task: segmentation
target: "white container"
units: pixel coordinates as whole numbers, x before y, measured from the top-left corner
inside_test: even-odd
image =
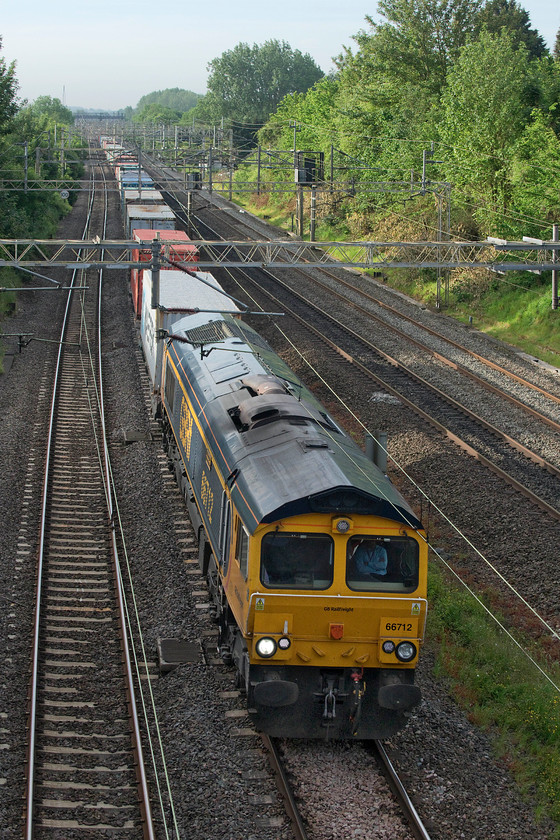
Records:
[[[239,310],[232,300],[224,294],[216,279],[209,272],[197,272],[192,275],[174,270],[160,270],[159,313],[152,305],[152,270],[143,270],[143,280],[141,321],[140,327],[143,350],[150,377],[155,391],[159,390],[161,382],[161,367],[164,337],[157,338],[158,331],[163,330],[172,335],[174,324],[197,311],[231,312]]]
[[[175,230],[175,217],[172,210],[166,204],[131,204],[126,207],[127,231],[127,236],[131,238],[133,229]]]
[[[164,200],[162,194],[157,190],[153,189],[143,188],[141,192],[137,189],[124,189],[124,196],[125,204],[133,203],[150,204],[163,204]]]

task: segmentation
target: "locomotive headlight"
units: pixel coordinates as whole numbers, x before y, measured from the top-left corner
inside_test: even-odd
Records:
[[[282,650],[288,650],[291,645],[291,640],[287,637],[281,637],[278,642],[278,647]]]
[[[395,644],[393,641],[387,640],[385,642],[384,640],[382,647],[383,651],[387,654],[390,654],[394,652],[395,648]]]
[[[255,648],[258,655],[262,658],[270,658],[276,653],[277,647],[276,641],[272,638],[268,637],[261,637],[257,642]]]
[[[407,641],[403,641],[397,645],[396,651],[396,655],[399,660],[405,662],[411,661],[415,657],[417,652],[416,647],[412,642]]]
[[[332,522],[332,531],[336,533],[343,534],[348,534],[352,532],[353,528],[353,523],[351,519],[346,517],[335,518]]]

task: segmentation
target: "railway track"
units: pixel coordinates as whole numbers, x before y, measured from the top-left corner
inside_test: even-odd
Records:
[[[365,743],[364,756],[371,757],[376,767],[387,783],[387,787],[375,787],[375,808],[369,809],[366,805],[357,817],[355,807],[355,795],[346,787],[347,795],[339,800],[337,819],[348,826],[352,826],[352,831],[357,836],[369,836],[371,832],[379,831],[379,836],[385,836],[388,828],[387,820],[394,820],[394,836],[402,837],[406,835],[413,840],[430,840],[430,835],[417,811],[382,742],[374,741]],[[320,823],[315,823],[314,815],[306,805],[307,820],[301,812],[297,792],[293,790],[291,778],[298,775],[286,766],[283,756],[283,747],[279,740],[261,734],[261,738],[271,766],[294,833],[295,840],[308,840],[309,836],[321,836]],[[298,745],[290,745],[290,763],[297,761]],[[378,828],[379,812],[383,812],[383,825]],[[316,755],[320,757],[321,745],[316,745]],[[403,830],[403,821],[407,827],[408,831]],[[363,819],[364,826],[359,825]],[[325,759],[318,757],[319,762]]]
[[[166,709],[175,702],[178,708],[174,723],[166,735],[174,744],[176,751],[174,778],[184,792],[186,789],[188,802],[185,806],[181,818],[181,836],[212,837],[208,822],[208,831],[198,821],[200,815],[205,813],[206,809],[211,812],[219,811],[221,817],[228,809],[222,784],[226,767],[217,767],[222,761],[234,767],[233,772],[234,780],[241,775],[239,770],[235,770],[235,764],[229,756],[224,761],[221,751],[216,748],[212,755],[215,756],[215,769],[213,759],[206,773],[210,772],[211,778],[209,782],[207,776],[200,782],[193,782],[194,765],[199,757],[206,751],[208,744],[208,728],[212,728],[212,722],[206,717],[204,724],[204,733],[198,723],[200,718],[192,719],[190,709],[202,709],[202,694],[196,693],[196,686],[190,683],[185,674],[184,685],[178,685],[179,680],[174,684],[170,679],[164,687],[160,688],[161,696],[165,697]],[[165,608],[166,621],[172,628],[174,620],[178,627],[181,623],[174,618],[169,622],[169,614],[171,610],[171,597],[165,597],[154,605],[151,600],[152,588],[155,601],[157,601],[156,587],[158,592],[165,586],[165,579],[157,567],[148,572],[151,546],[149,541],[142,553],[143,561],[142,566],[146,568],[146,576],[151,579],[147,586],[150,594],[147,600],[150,602],[149,610],[152,615],[159,612],[158,607]],[[454,795],[458,797],[463,793],[468,803],[465,813],[470,809],[481,812],[479,796],[476,790],[465,794],[466,788],[463,783],[465,779],[457,782],[452,775],[453,781],[449,788],[449,799],[453,799]],[[172,590],[175,600],[180,601],[177,611],[181,616],[184,612],[184,602],[185,592],[176,575],[174,568],[172,581],[167,584],[169,596]],[[503,790],[499,789],[494,797],[490,802],[491,823],[492,831],[496,829],[496,805],[504,801]],[[417,756],[414,748],[407,753],[408,758],[412,759],[410,766],[413,771],[417,769],[414,759],[421,755],[428,765],[429,759],[425,750],[424,740]],[[445,756],[445,745],[440,742],[440,735],[445,736],[445,728],[441,726],[441,721],[438,717],[437,726],[437,754]],[[259,770],[251,770],[251,780],[247,782],[250,795],[257,790]],[[484,751],[475,740],[471,758],[472,766],[476,766],[476,760]],[[431,779],[424,786],[427,794],[425,800],[427,804],[435,799],[432,795],[434,783]],[[197,796],[197,791],[201,791],[202,807],[195,815],[193,803],[193,797]],[[468,742],[462,743],[461,754],[467,756],[461,764],[469,765],[468,751],[471,738]],[[444,822],[440,832],[436,831],[434,836],[453,836]],[[245,811],[243,798],[236,800],[234,811],[241,812]],[[207,804],[210,796],[215,804],[214,794],[220,802],[218,810]],[[494,776],[488,776],[488,784],[483,788],[492,790]],[[221,701],[217,693],[211,699],[213,708]],[[192,574],[196,579],[195,568],[194,558],[187,574]],[[453,743],[456,747],[458,729],[453,725]],[[270,835],[260,829],[255,834],[268,839]],[[340,772],[344,773],[344,769],[340,770],[338,766],[333,768],[334,773]],[[161,586],[153,587],[153,579],[157,579]],[[357,823],[353,822],[348,825],[348,830],[356,827]],[[418,778],[415,783],[418,789],[424,789],[422,783],[418,785]],[[273,836],[278,836],[278,829],[271,829]],[[423,772],[421,768],[418,773],[421,782],[423,778]],[[473,828],[467,828],[474,836],[477,831]],[[259,751],[248,749],[248,755]],[[182,516],[176,514],[177,521],[182,520]],[[189,699],[185,703],[181,702],[185,696]],[[447,761],[445,766],[452,766],[452,762]],[[230,825],[237,826],[238,822],[230,822]],[[228,743],[232,740],[231,736],[226,739]],[[214,778],[214,768],[216,773],[217,783]],[[422,724],[422,730],[426,724],[425,720]],[[217,687],[224,688],[220,682]],[[192,750],[193,740],[196,748]],[[461,806],[457,802],[456,810]],[[367,828],[371,831],[371,822]],[[234,836],[233,830],[228,836]],[[537,836],[539,832],[535,832],[532,836]],[[202,593],[196,592],[197,598]],[[123,427],[128,428],[126,421]],[[515,809],[510,808],[512,815]],[[158,617],[158,633],[160,619]],[[170,633],[167,626],[165,632]],[[141,493],[139,489],[136,498]],[[266,806],[260,806],[263,811]],[[75,831],[78,836],[82,833]],[[220,728],[225,729],[223,723]],[[346,775],[343,780],[346,784]],[[144,479],[145,473],[141,472]],[[137,521],[135,527],[139,527]],[[195,589],[200,588],[195,585]],[[465,823],[469,821],[465,818]]]
[[[70,286],[52,397],[46,452],[37,579],[32,675],[29,708],[29,734],[25,821],[26,840],[42,838],[97,837],[111,830],[120,838],[152,838],[153,833],[124,624],[118,576],[102,406],[99,322],[100,279],[92,274],[74,273]],[[101,211],[93,182],[86,232],[103,231],[107,215],[106,198]]]
[[[300,815],[295,796],[291,788],[288,774],[284,768],[278,744],[276,740],[260,734],[276,779],[280,793],[293,829],[296,840],[307,840],[307,834],[304,821]],[[383,758],[383,764],[384,772],[389,780],[390,787],[411,828],[411,837],[429,840],[429,835],[413,805],[389,758],[382,745],[378,744],[379,753]],[[375,817],[371,816],[371,824],[375,826]],[[369,831],[371,827],[369,823],[365,830]]]
[[[415,840],[430,840],[430,836],[416,809],[385,748],[381,741],[374,741],[371,747],[383,768],[390,787],[401,806],[406,819],[411,829],[412,834]]]
[[[372,322],[378,324],[385,340],[392,333],[401,353],[408,346],[413,346],[423,354],[434,359],[474,384],[480,390],[508,402],[521,412],[556,433],[557,439],[560,428],[557,408],[560,398],[556,390],[542,387],[523,376],[469,348],[379,299],[363,287],[368,281],[364,274],[354,281],[346,280],[344,270],[329,270],[322,265],[307,269],[290,270],[290,275],[298,279],[285,284],[285,288],[302,288],[302,280],[308,284],[311,296],[324,295],[330,302],[339,301],[344,309],[349,309],[368,320],[363,329],[371,330]],[[266,238],[265,228],[252,218],[240,220],[237,216],[230,222],[229,217],[234,211],[207,202],[203,208],[206,214],[218,214],[220,231],[229,230],[232,237],[238,238],[244,226],[250,233],[256,225],[254,232],[259,238]],[[558,477],[560,472],[557,466],[551,465],[533,449],[494,426],[492,432]],[[208,236],[218,240],[223,235],[197,216],[197,223]],[[423,334],[431,337],[442,349],[431,346],[422,338]],[[376,310],[387,313],[388,317],[380,317]],[[525,434],[531,439],[532,429]],[[179,204],[176,209],[181,213],[183,209]],[[403,322],[411,327],[402,328]]]
[[[266,294],[274,307],[281,307],[306,330],[311,330],[315,336],[385,391],[394,396],[426,420],[440,432],[538,506],[556,519],[560,519],[560,510],[558,504],[558,481],[560,469],[445,393],[440,389],[386,353],[351,327],[289,287],[271,274],[265,281],[261,271],[257,280],[247,272],[243,272],[243,283],[251,282],[255,295]],[[271,284],[283,286],[281,298],[273,290]]]
[[[440,432],[555,520],[560,520],[560,503],[558,497],[559,466],[455,399],[365,338],[368,326],[364,323],[359,331],[310,300],[310,295],[296,290],[293,285],[264,270],[252,271],[238,269],[231,273],[242,287],[249,283],[256,298],[264,293],[272,304],[262,304],[264,308],[281,308],[335,352],[356,367],[379,387],[396,397]],[[555,419],[533,409],[480,377],[476,377],[477,383],[493,393],[511,402],[558,433],[560,426]],[[197,230],[214,239],[220,238],[220,234],[198,215],[196,221]],[[558,396],[522,379],[523,384],[555,403]],[[477,375],[446,358],[445,363],[472,379]],[[342,308],[346,304],[355,309],[357,305],[337,293]],[[488,360],[484,360],[492,370],[499,368],[502,373],[507,370]],[[363,315],[370,317],[370,312],[359,306]],[[329,302],[332,290],[320,285],[328,294]],[[522,378],[513,374],[511,378],[518,382]],[[353,321],[351,313],[344,321]],[[484,359],[480,354],[475,354],[480,361]]]
[[[294,835],[294,840],[308,840],[308,836],[306,830],[304,822],[300,814],[295,797],[292,790],[287,773],[284,767],[280,754],[277,742],[266,735],[261,735],[261,739],[277,783],[279,792],[285,805],[286,811],[291,823]]]
[[[417,321],[376,298],[363,289],[357,290],[356,286],[321,267],[317,273],[329,278],[333,283],[322,283],[317,277],[313,277],[313,284],[324,291],[329,297],[350,306],[357,312],[367,317],[369,321],[378,324],[382,330],[391,332],[405,345],[412,344],[422,352],[432,357],[489,392],[500,397],[538,421],[560,433],[560,423],[557,418],[557,407],[560,402],[560,396],[534,383],[425,325],[419,330]],[[473,360],[485,369],[485,376],[488,371],[510,380],[515,384],[542,398],[544,410],[539,410],[476,372],[452,357],[454,350]],[[446,355],[413,336],[410,329],[404,329],[375,314],[372,310],[372,305],[377,307],[397,318],[400,323],[404,322],[420,333],[425,333],[453,349]],[[358,294],[369,306],[361,305],[358,301],[351,299]],[[346,288],[348,293],[341,293],[332,284]]]
[[[560,432],[557,410],[560,400],[558,393],[543,387],[465,346],[414,318],[386,303],[370,293],[363,286],[345,279],[343,269],[329,271],[325,266],[315,266],[291,271],[297,278],[297,286],[301,288],[301,281],[305,280],[314,294],[324,294],[330,302],[339,301],[342,305],[367,318],[370,330],[372,322],[378,324],[384,334],[392,333],[401,345],[412,345],[423,353],[435,359],[490,393],[500,397],[556,432]],[[520,399],[507,390],[507,386],[490,382],[491,375],[499,383],[500,378],[510,379],[510,386],[515,388],[524,395]],[[413,332],[417,332],[419,336],[426,334],[440,343],[442,351],[413,336]],[[214,238],[219,238],[220,234],[199,217],[198,222]],[[239,222],[235,224],[225,221],[225,226],[230,228],[232,236],[239,237]],[[374,309],[380,310],[396,319],[398,323],[379,316]],[[543,408],[532,408],[530,403],[533,395]],[[466,365],[470,361],[485,374],[478,373]],[[224,229],[224,213],[220,213],[220,229]],[[214,207],[206,204],[204,210],[211,213]],[[254,233],[263,239],[262,231],[258,229]],[[367,278],[362,274],[359,279],[367,283]],[[294,289],[294,281],[285,287]],[[412,328],[402,329],[403,322]],[[249,222],[244,222],[250,232]],[[467,360],[460,363],[461,356]],[[323,283],[321,277],[328,278]]]

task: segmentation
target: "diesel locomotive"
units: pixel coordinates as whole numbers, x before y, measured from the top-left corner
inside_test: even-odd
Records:
[[[422,697],[413,677],[426,626],[427,545],[420,521],[386,475],[357,446],[261,336],[234,313],[194,311],[165,324],[159,382],[154,383],[168,457],[183,493],[199,540],[199,565],[208,582],[219,625],[219,651],[224,660],[236,666],[239,686],[246,692],[248,712],[258,729],[276,737],[385,739],[399,730]],[[196,288],[196,277],[188,276],[184,294],[200,310],[208,287]],[[366,553],[377,558],[373,568],[363,561]]]

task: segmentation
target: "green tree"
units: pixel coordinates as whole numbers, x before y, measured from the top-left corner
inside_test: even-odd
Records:
[[[22,170],[23,154],[23,148],[12,135],[14,124],[14,118],[17,112],[18,106],[16,97],[18,86],[15,74],[15,62],[7,65],[4,58],[0,58],[0,158],[2,162],[2,170],[8,178],[12,176],[19,177]],[[29,230],[27,217],[24,210],[21,206],[18,193],[6,190],[0,190],[0,234],[4,237],[15,237],[25,235]],[[0,50],[3,43],[0,37]]]
[[[532,220],[548,221],[551,225],[560,218],[560,139],[551,125],[551,116],[536,108],[531,115],[531,119],[520,136],[512,151],[512,202],[517,212],[522,214],[527,218],[523,223],[523,234],[541,237],[543,233],[541,224],[531,227]],[[520,230],[512,230],[512,235],[520,235]]]
[[[528,108],[528,113],[534,108],[538,108],[547,114],[547,119],[556,132],[560,135],[560,109],[557,105],[560,101],[560,63],[556,62],[549,53],[543,57],[529,62],[528,81],[525,100]]]
[[[324,150],[336,138],[336,97],[338,89],[338,79],[332,76],[325,76],[306,92],[289,94],[281,102],[266,124],[258,133],[259,142],[268,148],[287,149],[292,147],[294,140],[293,122],[298,122],[297,143],[300,148],[319,150]]]
[[[560,62],[560,28],[557,33],[554,47],[553,52],[554,58],[556,62]]]
[[[474,29],[475,18],[480,5],[480,0],[380,0],[377,11],[385,20],[376,24],[370,16],[365,17],[370,26],[370,33],[361,31],[354,38],[364,56],[373,67],[387,78],[399,83],[418,85],[427,90],[438,93],[443,87],[448,69]]]
[[[133,118],[134,122],[143,123],[172,124],[179,122],[181,115],[177,110],[156,103],[152,103],[144,106],[141,111],[136,114]]]
[[[513,37],[514,43],[523,43],[531,57],[538,58],[545,56],[548,52],[544,39],[536,29],[531,28],[529,13],[515,0],[489,0],[477,15],[476,24],[476,33],[478,34],[485,28],[490,32],[496,34],[503,28],[507,29]]]
[[[70,109],[63,105],[60,99],[47,96],[41,96],[28,106],[30,112],[38,118],[45,117],[49,123],[71,125],[74,123],[74,117]]]
[[[480,0],[381,0],[377,10],[384,20],[377,24],[368,16],[369,29],[353,36],[359,48],[354,54],[349,48],[339,58],[340,78],[337,125],[339,132],[338,145],[343,151],[376,167],[385,179],[409,180],[411,169],[419,170],[422,163],[422,149],[436,134],[440,106],[439,99],[449,70],[473,29]],[[374,198],[370,196],[367,201],[387,202],[388,198],[380,195]],[[371,181],[371,172],[365,176]]]
[[[63,175],[59,164],[62,157],[60,151],[63,145],[66,150],[64,156],[65,165],[64,177],[77,178],[83,173],[83,161],[85,153],[78,152],[78,148],[83,145],[78,136],[73,134],[70,128],[74,122],[74,117],[69,108],[65,107],[59,99],[48,96],[40,96],[36,100],[20,109],[13,121],[12,128],[12,136],[20,138],[17,142],[27,144],[29,161],[33,162],[38,147],[41,173],[44,178],[57,178]]]
[[[154,104],[168,108],[183,114],[191,110],[197,103],[201,96],[189,90],[178,88],[171,88],[162,90],[154,91],[141,97],[136,106],[136,113],[140,113],[146,106]]]
[[[0,58],[0,132],[4,131],[9,124],[11,119],[15,114],[17,110],[17,102],[16,97],[18,86],[15,74],[15,61],[7,65],[4,58]],[[2,40],[0,36],[0,51],[2,48]]]
[[[291,93],[304,92],[322,77],[323,73],[311,56],[292,49],[286,41],[270,40],[261,45],[240,43],[233,49],[223,53],[209,63],[208,93],[200,100],[195,112],[196,117],[217,123],[222,117],[251,125],[256,130],[263,124],[285,96]]]
[[[525,46],[515,46],[513,37],[505,28],[495,35],[483,30],[479,39],[468,44],[463,48],[460,57],[449,73],[447,86],[442,98],[443,108],[440,129],[441,138],[448,148],[443,154],[449,163],[449,179],[472,190],[476,198],[493,207],[505,207],[508,202],[508,180],[512,148],[521,135],[528,120],[527,90],[529,74],[529,62]]]
[[[32,181],[35,177],[52,178],[61,177],[60,158],[56,160],[53,148],[54,131],[49,129],[48,117],[35,114],[29,105],[18,111],[11,119],[4,133],[2,147],[2,166],[5,177],[20,181],[26,175]],[[69,205],[55,190],[40,190],[32,189],[26,193],[22,190],[13,191],[5,190],[0,191],[0,230],[3,236],[13,238],[47,237],[54,233],[60,217],[71,210]],[[83,164],[75,158],[77,153],[68,145],[68,133],[65,137],[65,175],[70,181],[80,176],[83,171]],[[37,158],[39,162],[39,171],[35,171]],[[35,153],[40,150],[38,158]]]
[[[61,176],[59,161],[53,161],[54,123],[70,125],[73,121],[72,113],[62,105],[59,100],[40,96],[33,104],[20,107],[16,97],[18,86],[15,74],[15,62],[7,66],[4,60],[0,58],[0,155],[5,179],[21,180],[26,175],[32,180],[35,176],[35,166],[39,167],[38,175],[47,178]],[[9,238],[43,238],[54,234],[59,219],[70,210],[70,205],[54,190],[6,190],[0,190],[0,235]],[[70,131],[64,129],[65,149],[65,176],[71,180],[81,175],[84,167],[78,158],[82,153],[71,148],[80,142],[76,137],[70,138]],[[44,161],[46,147],[50,149],[48,162]]]

